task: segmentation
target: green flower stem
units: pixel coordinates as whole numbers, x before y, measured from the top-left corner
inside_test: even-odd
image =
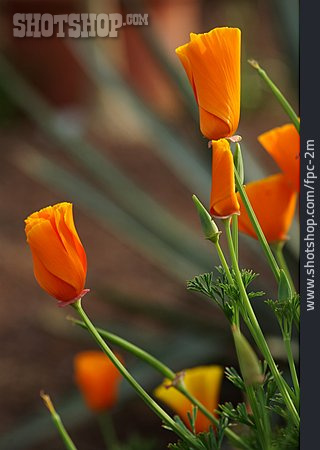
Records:
[[[290,336],[284,336],[283,340],[284,342],[288,358],[288,361],[291,375],[294,389],[296,397],[297,406],[299,407],[300,395],[300,387],[295,364],[292,351],[291,340]]]
[[[256,395],[257,400],[259,409],[260,409],[261,415],[261,419],[263,431],[264,433],[266,450],[271,450],[271,444],[270,439],[272,435],[271,430],[270,417],[268,408],[266,407],[266,403],[265,394],[262,386],[260,384],[257,388]]]
[[[214,243],[221,263],[227,277],[229,284],[231,285],[235,284],[231,274],[228,264],[226,260],[223,252],[219,243],[219,241],[218,241]],[[233,321],[235,325],[240,329],[239,311],[238,305],[234,305],[234,314]]]
[[[138,358],[142,360],[151,366],[165,377],[172,381],[176,378],[176,373],[173,371],[163,363],[153,356],[139,347],[124,339],[108,331],[101,328],[96,327],[96,331],[104,338],[113,344],[116,345],[129,352]],[[86,324],[82,321],[69,317],[67,318],[80,327],[87,329]]]
[[[231,285],[235,284],[234,283],[229,267],[223,252],[220,245],[218,241],[213,245],[215,245],[220,261],[225,272],[229,283]]]
[[[42,393],[40,394],[43,400],[51,415],[53,422],[57,429],[64,443],[67,450],[77,450],[77,449],[68,433],[63,424],[60,417],[56,411],[50,398],[47,394]]]
[[[272,250],[273,249],[277,259],[279,265],[281,269],[283,269],[287,277],[291,287],[292,291],[292,293],[296,293],[296,291],[292,277],[290,272],[283,254],[283,248],[285,244],[285,241],[280,241],[273,244],[271,244]]]
[[[101,328],[96,328],[96,331],[104,338],[108,340],[113,344],[118,346],[132,354],[148,364],[171,381],[176,380],[176,373],[171,370],[170,368],[153,356],[139,347],[120,337]],[[219,421],[212,413],[206,409],[204,405],[191,394],[184,385],[178,383],[175,387],[177,389],[190,400],[193,404],[197,406],[202,413],[217,427],[219,423]],[[228,428],[227,427],[225,434],[233,444],[240,448],[250,450],[250,448],[238,435]],[[86,323],[70,317],[68,319],[83,328],[87,329]]]
[[[266,239],[256,216],[254,212],[248,197],[242,184],[238,173],[236,169],[234,169],[236,185],[238,191],[240,195],[252,224],[256,233],[263,250],[267,258],[268,262],[275,277],[278,283],[279,282],[280,276],[279,268],[274,256]]]
[[[259,385],[257,389],[257,394],[260,390],[259,400],[257,397],[254,387],[251,385],[246,387],[246,391],[253,414],[254,420],[256,425],[258,438],[261,446],[261,450],[270,450],[270,435],[271,437],[270,428],[270,423],[268,419],[264,403],[264,397],[261,396],[262,393]]]
[[[230,228],[230,219],[225,219],[225,225],[226,233],[233,267],[235,274],[236,280],[240,293],[244,314],[244,319],[262,354],[267,362],[277,384],[279,390],[282,396],[294,423],[299,428],[300,419],[287,387],[276,365],[259,324],[256,317],[249,299],[243,282],[233,246],[233,243]]]
[[[232,229],[232,235],[233,243],[237,260],[238,262],[239,258],[238,243],[239,238],[238,223],[238,215],[233,215],[231,223]],[[240,329],[240,327],[239,310],[238,305],[234,305],[234,321],[236,326]],[[240,149],[240,146],[238,143],[239,147]]]
[[[119,371],[121,374],[133,388],[142,399],[157,416],[173,431],[184,441],[194,449],[199,449],[200,447],[195,438],[191,433],[181,427],[157,404],[132,376],[118,359],[100,335],[81,306],[81,298],[72,305],[83,321],[87,329],[90,333],[101,349],[107,356]]]
[[[98,420],[102,436],[107,450],[120,450],[120,447],[115,430],[111,414],[107,411],[104,411],[97,414],[97,420]]]
[[[238,261],[238,215],[233,215],[232,220],[232,224],[231,222],[232,228],[232,235],[233,243],[237,259]]]
[[[298,117],[292,107],[284,96],[278,88],[269,77],[265,71],[260,66],[257,61],[253,60],[248,60],[249,64],[258,71],[259,76],[262,78],[269,87],[282,107],[289,117],[299,134],[300,130],[300,122]]]

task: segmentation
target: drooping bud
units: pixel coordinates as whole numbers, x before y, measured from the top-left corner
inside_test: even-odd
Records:
[[[238,327],[234,326],[233,325],[232,329],[235,345],[239,363],[242,376],[246,385],[249,386],[263,383],[263,376],[259,362],[257,357],[254,351],[249,343],[245,337],[243,336]]]
[[[195,195],[193,195],[192,198],[197,210],[200,220],[203,232],[205,236],[205,238],[213,242],[213,243],[217,243],[219,239],[219,236],[221,233],[218,228],[216,224],[206,209]]]
[[[292,296],[292,292],[290,284],[286,274],[284,270],[280,268],[280,277],[278,289],[278,299],[281,303],[281,301],[286,301],[291,300]]]

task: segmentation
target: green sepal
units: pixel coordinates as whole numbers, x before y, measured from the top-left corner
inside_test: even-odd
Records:
[[[197,210],[200,220],[203,232],[205,236],[205,238],[213,242],[213,243],[217,243],[219,239],[219,236],[221,233],[218,228],[216,224],[206,209],[195,195],[193,195],[192,198]]]

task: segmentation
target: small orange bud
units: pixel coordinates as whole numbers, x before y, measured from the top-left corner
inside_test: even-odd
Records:
[[[99,351],[85,351],[77,354],[74,359],[75,381],[85,400],[88,407],[93,411],[98,412],[112,408],[117,401],[119,384],[121,379],[121,375],[118,370],[105,354]]]
[[[210,214],[215,217],[220,218],[227,218],[234,214],[239,214],[240,206],[235,191],[234,166],[233,157],[230,148],[229,142],[225,139],[221,139],[217,141],[212,141],[212,184],[210,204]]]
[[[249,199],[255,213],[262,229],[268,242],[282,241],[287,239],[287,234],[292,222],[295,210],[297,194],[288,183],[285,174],[277,174],[258,181],[248,183],[245,188]],[[238,192],[238,198],[240,205],[239,230],[257,239],[257,236]]]
[[[237,130],[240,114],[240,65],[241,33],[239,29],[223,27],[214,29],[207,33],[201,34],[190,33],[190,42],[177,48],[176,52],[187,74],[199,107],[201,133],[209,139],[215,140],[233,135]]]
[[[261,144],[272,157],[286,176],[293,189],[299,192],[300,188],[300,135],[292,123],[273,129],[260,135],[258,139]]]
[[[32,252],[34,269],[35,276],[40,286],[50,295],[59,300],[62,305],[68,304],[74,301],[85,293],[84,287],[86,278],[87,266],[86,255],[74,225],[72,209],[72,204],[64,202],[43,209],[30,215],[25,221],[25,231],[28,243]]]

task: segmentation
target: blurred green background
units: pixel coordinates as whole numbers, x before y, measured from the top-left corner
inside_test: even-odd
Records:
[[[87,312],[98,324],[143,346],[177,370],[201,364],[233,365],[235,357],[226,321],[214,305],[186,290],[186,280],[197,274],[211,270],[218,260],[209,244],[204,241],[191,198],[193,192],[208,206],[210,192],[210,153],[197,125],[198,113],[192,91],[173,49],[189,40],[189,32],[204,32],[218,26],[236,26],[242,29],[242,105],[239,132],[242,137],[247,182],[277,172],[276,166],[256,140],[258,134],[289,121],[256,72],[246,62],[248,58],[256,58],[298,111],[298,0],[152,0],[143,2],[108,0],[2,0],[1,5],[0,102],[1,186],[0,333],[1,344],[0,365],[0,449],[5,450],[63,449],[39,397],[40,388],[50,393],[79,449],[103,449],[96,421],[86,409],[73,384],[72,362],[75,352],[95,347],[83,330],[77,329],[64,319],[71,311],[57,308],[54,301],[39,289],[33,277],[30,253],[25,242],[23,220],[30,212],[61,201],[73,201],[76,225],[87,252],[89,265],[87,286],[92,290],[84,301]],[[117,38],[76,39],[58,38],[13,38],[12,19],[14,13],[37,13],[66,14],[85,11],[93,13],[149,13],[149,26],[122,27]],[[162,449],[174,437],[160,428],[159,422],[123,382],[119,405],[114,412],[115,427],[123,441],[134,432],[155,441],[154,449]],[[252,268],[262,276],[255,282],[257,288],[267,291],[268,298],[276,296],[274,282],[257,243],[242,235],[240,242],[240,259],[242,267]],[[257,303],[259,317],[280,362],[284,352],[277,338],[277,328],[261,298]],[[153,389],[161,380],[156,374],[125,354],[127,365],[147,389]],[[296,219],[285,251],[289,264],[297,280],[298,228]],[[224,381],[221,400],[239,401],[238,392]]]

